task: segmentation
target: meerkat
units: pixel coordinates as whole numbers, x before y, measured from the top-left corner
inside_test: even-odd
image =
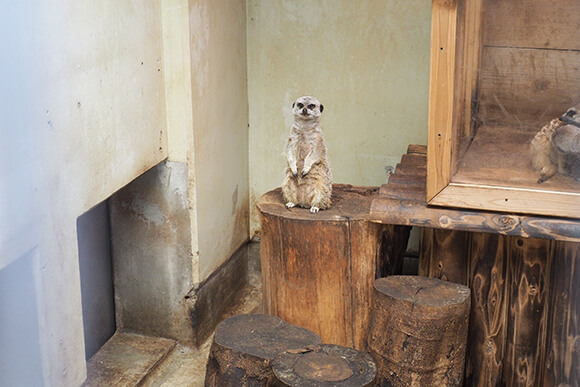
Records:
[[[530,150],[534,169],[540,171],[540,177],[537,182],[542,183],[557,174],[571,176],[576,179],[580,179],[580,104],[568,109],[567,112],[558,118],[553,119],[538,132],[532,140]]]
[[[327,149],[319,123],[321,114],[324,108],[322,104],[315,98],[310,96],[304,96],[297,99],[292,105],[292,111],[295,121],[291,128],[288,140],[285,147],[285,154],[287,161],[286,175],[282,185],[282,193],[288,209],[297,205],[305,208],[309,208],[311,213],[315,213],[322,209],[328,209],[331,204],[332,182],[331,172],[327,158]]]

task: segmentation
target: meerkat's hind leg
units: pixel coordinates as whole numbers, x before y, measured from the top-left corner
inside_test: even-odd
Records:
[[[288,202],[284,205],[289,209],[295,207],[296,204],[292,202]]]
[[[315,213],[319,212],[320,208],[319,210],[319,207],[313,206],[310,207],[310,211],[311,213]]]

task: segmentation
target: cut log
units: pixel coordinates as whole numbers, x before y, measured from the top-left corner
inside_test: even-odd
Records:
[[[352,347],[365,351],[369,312],[374,281],[379,275],[400,274],[409,235],[410,227],[375,224],[369,221],[369,208],[379,188],[344,185],[333,185],[332,207],[314,214],[303,208],[286,208],[279,188],[263,195],[258,205],[261,219],[262,234],[260,250],[265,313],[281,317],[290,323],[307,328],[319,334],[325,343]]]
[[[278,354],[288,350],[298,349],[307,346],[321,343],[321,338],[309,330],[291,325],[277,317],[259,314],[241,314],[229,318],[218,325],[212,344],[206,370],[205,387],[235,387],[248,385],[255,386],[268,386],[274,381],[270,363]]]
[[[437,279],[415,276],[392,276],[378,279],[375,283],[369,329],[368,348],[377,365],[377,381],[379,385],[396,386],[461,386],[463,376],[470,305],[470,290],[465,286]]]
[[[322,344],[323,345],[310,346],[298,351],[287,351],[277,356],[272,363],[272,369],[275,376],[276,386],[308,387],[312,386],[321,387],[340,386],[361,387],[374,385],[377,371],[376,366],[371,356],[367,354],[354,349],[336,345]]]

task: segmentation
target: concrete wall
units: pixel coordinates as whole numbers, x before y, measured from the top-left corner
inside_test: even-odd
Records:
[[[380,185],[386,181],[385,167],[396,165],[409,143],[426,144],[431,0],[376,0],[359,2],[347,0],[316,0],[270,1],[248,0],[248,74],[250,117],[250,176],[252,220],[252,233],[260,228],[254,205],[262,194],[281,184],[285,165],[282,153],[287,134],[293,120],[290,110],[291,103],[300,95],[315,95],[325,106],[321,124],[327,143],[335,182],[365,185]]]
[[[33,251],[32,266],[38,313],[38,328],[42,358],[42,378],[47,386],[77,386],[85,379],[85,366],[76,224],[78,217],[167,156],[163,83],[161,11],[159,2],[117,1],[84,2],[68,1],[37,2],[25,0],[17,2],[3,2],[0,8],[2,34],[0,39],[3,55],[0,76],[1,91],[0,142],[2,146],[0,214],[2,232],[0,242],[0,269]],[[27,298],[22,303],[33,301]]]
[[[248,125],[247,74],[246,67],[246,16],[245,1],[219,0],[197,0],[190,2],[192,96],[194,127],[194,148],[192,153],[195,170],[194,186],[197,205],[197,226],[198,234],[199,274],[201,282],[248,240],[249,230]]]
[[[2,51],[0,109],[0,161],[0,271],[25,259],[37,298],[31,320],[38,331],[41,368],[36,373],[46,385],[77,386],[86,378],[76,223],[79,216],[119,191],[112,203],[115,262],[130,268],[140,250],[157,259],[114,280],[122,282],[118,292],[130,294],[140,281],[154,285],[156,313],[164,312],[179,322],[163,320],[170,333],[151,332],[181,338],[191,334],[186,296],[232,255],[249,239],[248,206],[248,118],[246,68],[246,2],[166,0],[144,4],[136,1],[90,3],[70,1],[35,2],[28,0],[0,5]],[[0,326],[4,313],[16,313],[12,306],[28,301],[14,296],[10,303],[0,300]],[[136,329],[148,322],[119,319],[121,328]],[[133,309],[140,306],[139,299],[118,299],[117,313],[129,302]],[[2,354],[10,354],[14,348],[2,347]],[[151,225],[164,228],[157,234]],[[159,301],[163,293],[171,295]]]

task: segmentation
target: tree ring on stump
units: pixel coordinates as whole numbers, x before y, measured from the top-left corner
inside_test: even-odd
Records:
[[[272,363],[272,369],[278,386],[323,387],[369,386],[374,384],[377,372],[376,366],[371,356],[355,349],[337,345],[326,344],[310,345],[301,351],[286,351],[277,356]]]
[[[333,357],[323,353],[309,352],[298,358],[295,367],[296,372],[300,375],[313,380],[323,380],[333,382],[342,381],[352,376],[353,372],[349,367],[348,363],[342,358]]]

